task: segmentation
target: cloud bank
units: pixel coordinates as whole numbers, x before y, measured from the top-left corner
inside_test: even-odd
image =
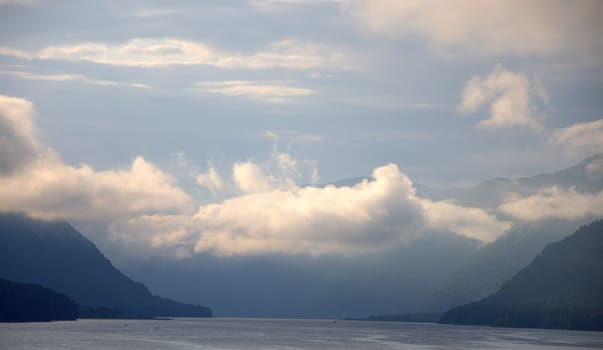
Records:
[[[219,255],[277,253],[318,255],[335,253],[342,254],[374,252],[412,239],[429,230],[446,231],[488,242],[499,236],[510,227],[509,223],[498,220],[495,216],[477,208],[466,208],[447,202],[435,202],[418,197],[410,179],[392,163],[374,170],[370,181],[366,179],[353,186],[299,187],[292,182],[280,181],[277,188],[275,178],[263,174],[261,167],[250,162],[236,164],[233,169],[234,179],[242,194],[219,203],[201,206],[195,218],[200,228],[200,237],[195,246],[195,252],[209,251]]]
[[[566,1],[552,0],[536,0],[532,1],[510,0],[503,1],[491,0],[463,0],[459,1],[431,0],[362,0],[342,3],[344,11],[352,15],[361,25],[372,33],[389,37],[413,35],[424,37],[435,51],[446,54],[478,55],[515,54],[526,55],[530,54],[545,55],[560,53],[570,53],[574,50],[601,52],[603,45],[602,39],[603,27],[599,18],[603,12],[603,4],[596,0],[588,0],[578,1],[569,5]],[[597,33],[592,35],[586,33]]]
[[[140,248],[168,251],[178,256],[207,251],[220,255],[262,254],[266,253],[319,255],[324,254],[350,254],[375,252],[414,238],[428,231],[446,231],[488,242],[502,234],[511,225],[480,209],[463,207],[447,202],[435,202],[418,197],[410,179],[392,163],[375,169],[370,180],[366,179],[353,186],[300,187],[296,183],[306,167],[315,168],[315,163],[295,160],[290,154],[274,149],[270,161],[262,163],[249,161],[235,163],[232,168],[232,184],[222,178],[214,167],[197,177],[197,183],[218,192],[231,189],[230,197],[220,202],[201,206],[195,211],[193,201],[177,184],[174,178],[141,157],[136,157],[129,167],[99,171],[86,164],[72,166],[64,163],[56,153],[39,142],[34,121],[35,111],[31,102],[23,99],[0,96],[0,211],[21,211],[41,218],[62,218],[105,223],[112,241]],[[312,169],[306,169],[310,176],[314,176]],[[309,139],[308,134],[296,138]],[[277,134],[269,133],[275,140]]]
[[[554,143],[562,145],[566,147],[571,151],[576,152],[582,151],[591,152],[603,152],[603,119],[593,121],[589,122],[577,123],[565,128],[561,128],[554,131],[550,139]]]
[[[548,218],[573,219],[581,218],[592,215],[597,216],[603,215],[603,191],[594,194],[586,193],[580,193],[572,188],[566,189],[554,187],[543,189],[534,195],[525,197],[513,196],[506,202],[499,207],[502,212],[516,219],[524,221],[535,221]]]

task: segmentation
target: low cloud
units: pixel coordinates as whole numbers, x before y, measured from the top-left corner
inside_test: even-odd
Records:
[[[565,146],[569,150],[573,152],[603,152],[603,119],[593,121],[574,124],[568,127],[555,130],[550,138],[551,142]]]
[[[201,207],[197,214],[201,235],[195,246],[195,251],[210,251],[222,255],[268,253],[273,252],[295,254],[305,253],[315,255],[330,253],[349,253],[376,250],[399,241],[402,232],[408,238],[419,234],[421,211],[419,203],[412,200],[414,193],[409,180],[397,170],[394,164],[374,170],[375,181],[364,181],[353,187],[337,187],[329,186],[324,188],[308,187],[283,190],[279,189],[244,195],[229,199],[220,204],[213,204]]]
[[[178,65],[206,65],[230,69],[256,69],[277,68],[308,69],[321,67],[326,68],[340,69],[346,67],[343,53],[329,45],[325,44],[303,42],[296,40],[284,40],[271,43],[266,49],[252,54],[244,54],[230,53],[203,43],[173,38],[136,38],[123,43],[88,42],[46,47],[36,52],[28,52],[9,47],[0,47],[0,55],[11,56],[26,59],[57,60],[73,62],[86,61],[104,65],[138,67],[146,68],[153,67],[162,67]]]
[[[241,96],[251,100],[257,100],[272,103],[282,103],[289,102],[292,98],[312,95],[317,92],[311,89],[292,86],[289,82],[271,81],[266,82],[242,81],[206,81],[195,83],[195,87],[202,91],[215,94],[219,94],[229,96]]]
[[[514,128],[524,128],[541,131],[539,106],[548,105],[548,96],[542,86],[536,81],[532,81],[522,74],[507,71],[499,64],[487,77],[475,76],[468,81],[463,92],[461,102],[458,108],[460,112],[467,115],[476,113],[487,107],[488,118],[480,121],[477,127],[485,129]]]
[[[263,254],[267,253],[319,255],[324,254],[350,254],[374,252],[411,239],[429,231],[446,231],[488,242],[502,234],[510,225],[479,208],[466,208],[447,202],[435,202],[418,197],[410,179],[392,163],[375,169],[370,180],[366,179],[353,186],[300,187],[297,183],[304,180],[304,176],[315,177],[315,164],[308,160],[300,161],[287,152],[280,152],[276,145],[277,135],[270,133],[276,143],[269,161],[257,163],[250,160],[233,164],[231,182],[221,177],[211,163],[208,172],[197,177],[197,182],[217,192],[221,191],[230,197],[220,202],[201,206],[196,210],[191,198],[178,187],[174,178],[141,157],[136,157],[130,166],[117,169],[97,170],[86,164],[72,166],[64,163],[56,153],[39,142],[34,121],[35,111],[31,102],[23,99],[0,96],[0,173],[0,211],[19,211],[40,218],[61,218],[105,225],[107,239],[132,251],[166,253],[182,257],[198,252],[210,252],[221,255]],[[304,133],[302,139],[309,139]]]
[[[244,167],[250,172],[249,177],[254,180],[246,193],[226,200],[221,203],[202,206],[195,217],[199,227],[200,237],[195,246],[195,252],[209,251],[219,255],[233,255],[275,253],[320,255],[325,254],[349,254],[373,252],[414,238],[429,230],[438,230],[450,232],[487,242],[492,241],[510,227],[510,223],[499,221],[495,216],[477,208],[464,208],[451,203],[430,201],[418,197],[410,179],[391,164],[375,169],[372,175],[373,180],[366,179],[353,186],[299,187],[294,185],[284,188],[270,188],[271,185],[252,163],[245,163]]]
[[[31,103],[23,99],[0,96],[0,139],[2,143],[0,149],[0,211],[21,211],[36,217],[99,220],[117,220],[124,217],[152,213],[166,213],[183,210],[190,204],[188,195],[177,187],[174,179],[141,157],[136,157],[129,167],[119,169],[98,171],[87,165],[71,166],[64,163],[56,153],[42,145],[38,140],[34,123],[35,111]]]
[[[478,55],[512,54],[524,54],[548,55],[563,52],[582,51],[600,53],[603,46],[601,39],[603,31],[599,17],[603,11],[603,4],[596,0],[580,1],[568,6],[566,1],[536,0],[532,1],[510,0],[503,1],[491,0],[463,0],[459,1],[425,0],[361,0],[342,3],[344,12],[351,14],[361,25],[372,33],[388,37],[415,36],[425,37],[429,44],[435,51],[445,54]]]
[[[459,206],[453,203],[445,201],[434,202],[429,200],[423,199],[421,202],[424,209],[428,227],[442,231],[448,231],[484,242],[491,242],[498,238],[501,234],[511,228],[511,223],[497,219],[495,215],[479,208],[471,208]]]
[[[511,196],[506,202],[499,207],[500,211],[516,219],[527,221],[535,221],[548,218],[575,219],[581,218],[592,215],[597,216],[603,215],[603,191],[594,194],[586,193],[580,193],[572,188],[566,189],[555,187],[543,189],[536,194],[531,196],[523,197],[516,195]]]

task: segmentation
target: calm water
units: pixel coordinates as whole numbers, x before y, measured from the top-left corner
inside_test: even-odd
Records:
[[[521,329],[503,329],[499,328],[427,324],[347,321],[307,320],[241,319],[217,319],[129,320],[81,320],[74,322],[33,323],[19,324],[0,324],[0,349],[7,349],[408,349],[412,350],[419,349],[603,349],[603,332],[587,332]]]

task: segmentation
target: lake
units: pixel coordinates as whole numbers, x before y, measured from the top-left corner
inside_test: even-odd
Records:
[[[29,323],[0,323],[0,349],[198,349],[407,349],[411,350],[426,349],[603,349],[603,332],[589,332],[554,330],[516,329],[469,326],[459,326],[419,323],[314,320],[217,318],[209,319],[194,319],[179,318],[170,320],[80,320],[73,322]]]

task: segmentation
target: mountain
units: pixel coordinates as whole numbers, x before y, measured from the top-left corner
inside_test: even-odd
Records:
[[[484,325],[515,327],[603,330],[603,220],[599,220],[580,228],[577,232],[561,241],[548,245],[534,260],[531,264],[519,272],[494,294],[484,299],[455,308],[443,314],[439,320],[443,323]]]
[[[495,241],[482,247],[470,256],[462,266],[451,273],[442,285],[438,287],[436,291],[425,305],[425,312],[442,312],[454,307],[478,300],[494,293],[501,287],[503,283],[511,278],[520,270],[529,264],[539,252],[552,242],[560,240],[590,220],[558,220],[550,219],[539,222],[518,224]]]
[[[218,315],[232,317],[270,317],[325,318],[363,317],[367,315],[402,312],[416,312],[436,288],[474,252],[478,245],[476,241],[460,236],[432,233],[376,254],[307,256],[301,255],[292,256],[275,254],[221,257],[210,254],[200,254],[184,259],[155,258],[146,260],[120,262],[120,267],[136,279],[142,281],[161,294],[181,300],[193,301],[202,300],[210,304]]]
[[[546,245],[563,238],[592,219],[582,218],[578,220],[548,220],[531,223],[517,223],[511,230],[494,242],[483,245],[466,238],[443,233],[430,234],[380,253],[354,256],[297,256],[273,255],[234,257],[219,257],[208,254],[200,254],[184,259],[155,258],[125,259],[116,262],[124,272],[164,295],[192,302],[209,302],[220,316],[263,317],[340,318],[344,317],[361,318],[370,315],[393,314],[438,314],[453,307],[477,300],[494,293],[509,279],[529,263]],[[532,194],[542,188],[556,185],[562,187],[575,186],[576,190],[593,192],[603,189],[603,156],[599,155],[587,159],[569,168],[552,173],[514,179],[497,179],[486,181],[474,187],[448,190],[435,190],[416,184],[420,196],[438,200],[447,199],[484,208],[493,213],[508,192]],[[358,177],[335,182],[334,186],[351,186],[364,179]]]
[[[17,283],[2,279],[0,279],[0,322],[36,322],[58,320],[75,320],[78,316],[78,305],[65,295],[39,285]]]
[[[22,214],[0,214],[0,277],[18,282],[39,284],[65,294],[82,306],[82,315],[87,316],[94,316],[100,309],[105,316],[140,317],[171,316],[194,317],[207,317],[213,315],[210,309],[201,306],[180,303],[151,294],[143,284],[135,282],[116,269],[108,259],[99,251],[95,245],[66,222],[34,220]]]
[[[493,242],[484,246],[468,257],[467,261],[444,282],[424,306],[423,312],[442,312],[456,306],[480,299],[496,292],[502,285],[522,268],[528,265],[534,257],[546,246],[565,237],[587,223],[597,219],[592,216],[574,219],[545,219],[534,222],[516,222],[510,230]],[[581,193],[595,193],[603,190],[603,153],[585,159],[574,166],[551,173],[545,173],[529,177],[522,177],[514,179],[499,178],[486,181],[472,187],[443,190],[436,190],[420,184],[416,184],[419,195],[435,200],[450,200],[462,205],[478,207],[495,212],[509,193],[517,193],[526,196],[536,194],[539,190],[555,186],[562,188],[572,188]]]
[[[533,195],[541,189],[554,186],[565,188],[573,187],[576,191],[584,193],[593,193],[603,190],[603,154],[598,154],[587,158],[574,166],[552,173],[544,173],[533,176],[510,179],[504,178],[498,178],[485,181],[475,186],[461,188],[443,189],[436,189],[420,184],[415,185],[419,196],[425,197],[435,200],[452,200],[460,205],[474,207],[495,209],[503,203],[509,193],[516,193],[524,196]]]

